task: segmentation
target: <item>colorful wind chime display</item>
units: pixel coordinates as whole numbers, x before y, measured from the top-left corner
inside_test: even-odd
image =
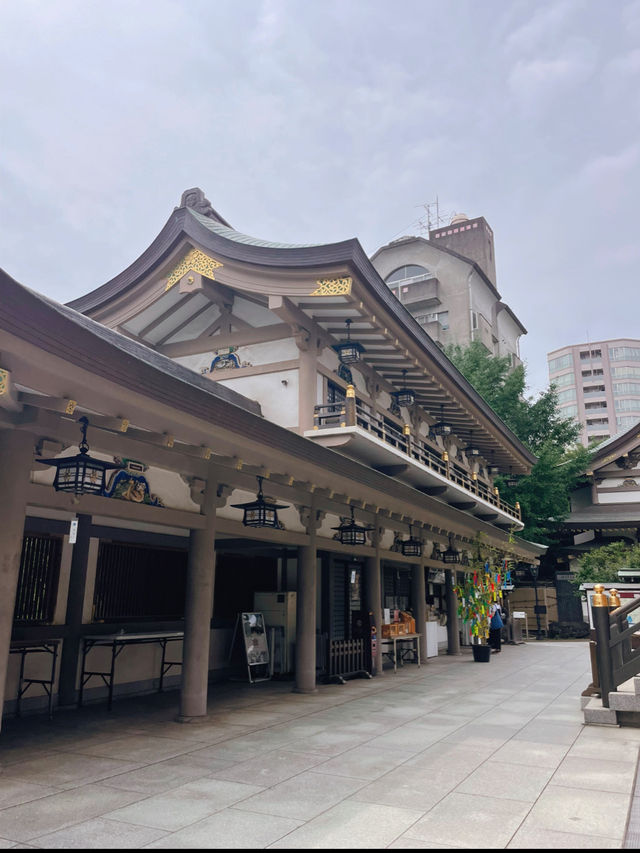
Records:
[[[454,590],[458,600],[458,615],[461,620],[469,625],[472,637],[477,644],[489,636],[490,609],[492,604],[500,599],[502,595],[502,587],[504,583],[510,583],[511,575],[507,560],[503,562],[502,569],[492,568],[488,559],[484,564],[483,570],[478,570],[465,575],[463,582],[454,586]]]

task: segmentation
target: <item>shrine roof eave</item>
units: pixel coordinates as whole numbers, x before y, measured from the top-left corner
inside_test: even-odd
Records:
[[[161,232],[143,254],[119,275],[90,293],[68,303],[69,307],[83,313],[93,313],[132,288],[170,255],[183,240],[193,241],[196,245],[230,259],[264,267],[291,269],[316,269],[320,266],[347,265],[374,297],[426,352],[431,360],[444,372],[460,394],[490,420],[506,442],[512,446],[524,464],[533,467],[538,458],[519,440],[457,369],[441,349],[393,294],[375,269],[358,240],[354,238],[333,244],[288,246],[248,238],[185,207],[174,210]]]

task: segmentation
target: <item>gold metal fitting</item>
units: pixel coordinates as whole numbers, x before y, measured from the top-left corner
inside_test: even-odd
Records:
[[[618,591],[613,588],[609,590],[609,606],[612,607],[616,607],[616,608],[621,606],[621,602]]]
[[[443,451],[442,457],[444,462],[448,462],[449,460],[449,455],[447,450]]]
[[[477,472],[472,472],[472,480],[477,481],[478,477]]]
[[[519,501],[517,501],[516,500],[515,505],[516,510],[520,510],[521,508]]]
[[[406,424],[404,424],[403,427],[403,435],[410,435],[410,425]]]
[[[355,393],[355,387],[351,384],[350,383],[347,387],[346,392],[346,398],[355,398],[356,394]]]
[[[592,606],[598,606],[609,607],[609,601],[607,596],[604,591],[604,584],[596,584],[594,587],[594,593],[592,599]]]

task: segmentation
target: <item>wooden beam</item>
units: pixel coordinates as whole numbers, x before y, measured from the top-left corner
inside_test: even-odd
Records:
[[[19,402],[23,405],[27,405],[43,409],[68,415],[73,415],[77,406],[77,401],[66,398],[51,397],[44,395],[21,392],[18,396]]]
[[[237,347],[257,343],[264,343],[292,337],[290,326],[286,323],[279,323],[267,326],[246,329],[242,331],[215,335],[202,335],[194,340],[157,346],[158,351],[167,356],[172,358],[209,352],[213,350],[233,346]],[[219,317],[215,323],[219,322]]]

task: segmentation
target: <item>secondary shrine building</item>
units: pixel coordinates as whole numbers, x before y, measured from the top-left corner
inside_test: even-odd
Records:
[[[492,480],[497,472],[528,473],[535,459],[460,374],[379,277],[356,239],[328,245],[287,245],[254,239],[234,230],[196,189],[187,191],[152,244],[121,275],[63,307],[21,286],[3,272],[0,282],[0,498],[4,527],[0,545],[0,702],[12,713],[22,691],[22,707],[55,706],[156,689],[159,681],[180,687],[180,714],[186,718],[205,715],[208,685],[237,670],[233,639],[240,613],[263,611],[270,632],[271,673],[291,678],[296,691],[314,691],[318,679],[362,672],[383,675],[381,640],[384,609],[411,611],[425,660],[427,617],[448,618],[435,642],[455,653],[464,634],[457,622],[453,584],[478,539],[516,561],[533,564],[545,549],[518,538],[520,511],[502,500]],[[94,460],[80,476],[76,458]]]

